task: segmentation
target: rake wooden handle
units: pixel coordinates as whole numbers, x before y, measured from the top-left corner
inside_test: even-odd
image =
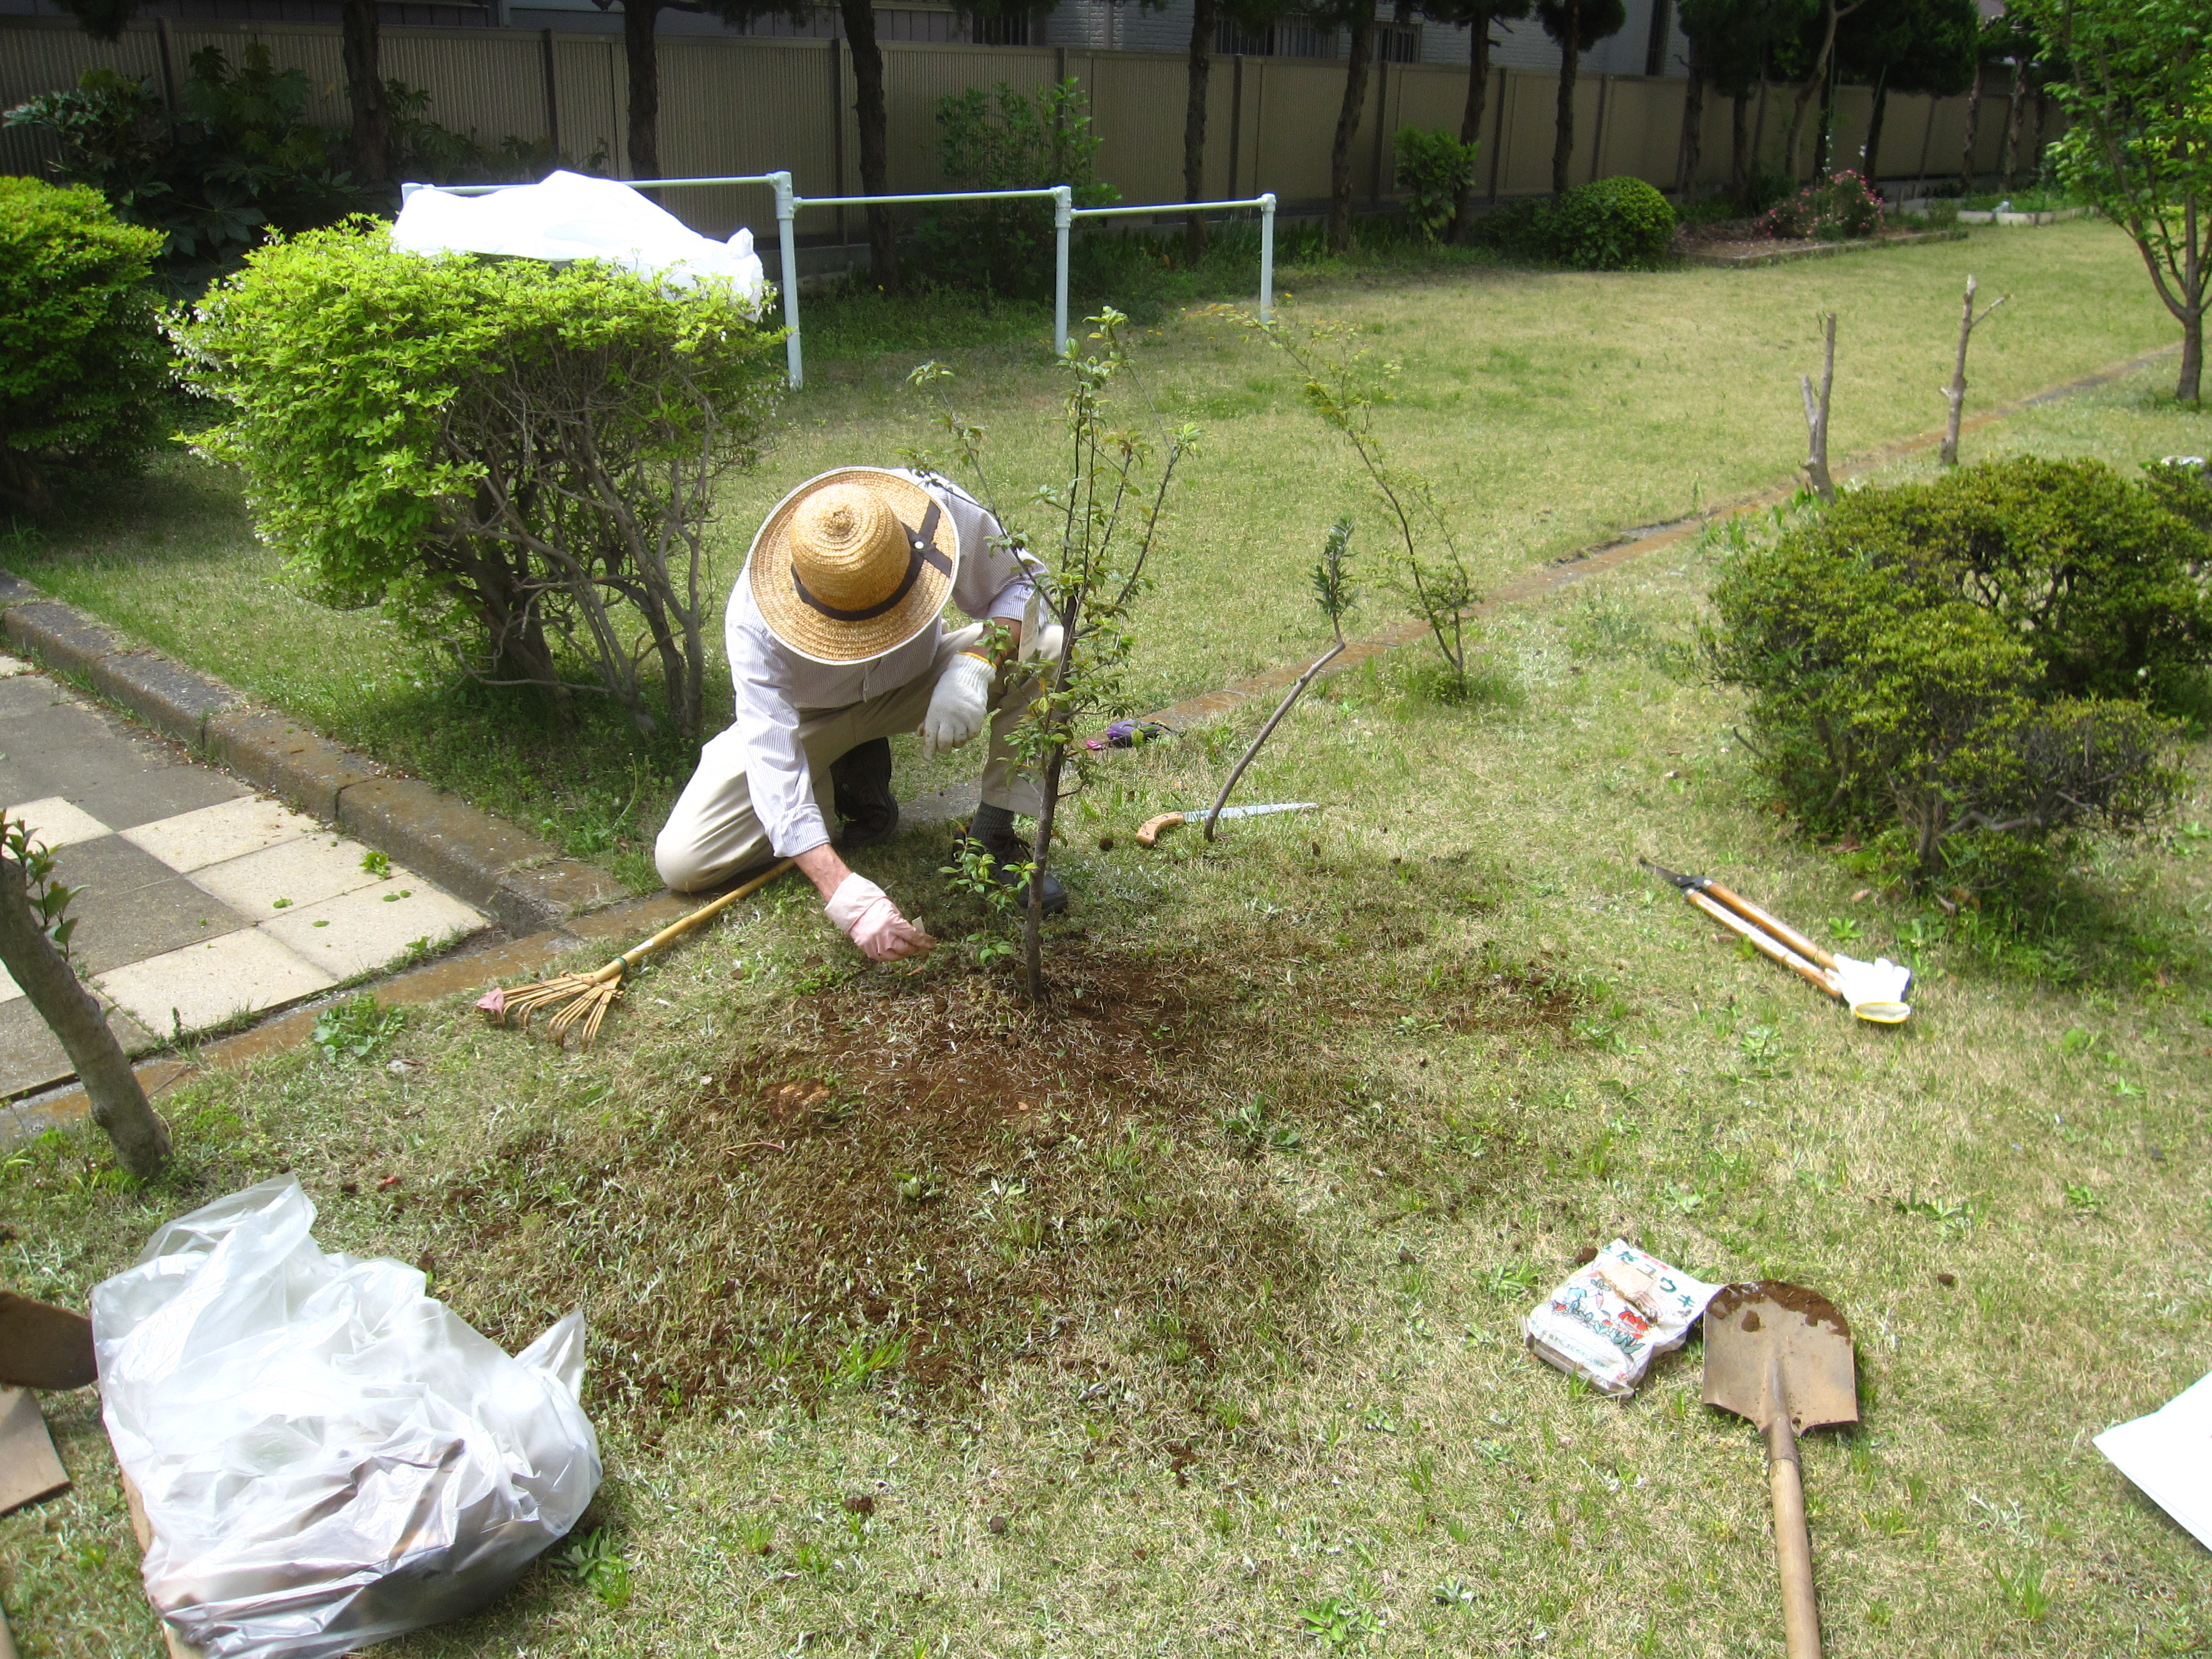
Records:
[[[1179,811],[1172,811],[1157,816],[1145,822],[1136,832],[1135,840],[1140,847],[1150,848],[1155,846],[1161,833],[1186,822],[1186,815]]]
[[[1708,879],[1703,890],[1732,910],[1822,968],[1832,969],[1835,966],[1834,957],[1822,947],[1759,906],[1718,883]]]
[[[1699,890],[1685,890],[1685,897],[1692,905],[1748,940],[1765,955],[1802,975],[1821,991],[1832,996],[1840,996],[1836,986],[1821,969]]]
[[[590,975],[595,981],[619,975],[629,967],[755,892],[794,866],[795,860],[785,859],[759,876],[673,922]]]
[[[1767,1430],[1770,1488],[1788,1659],[1820,1659],[1821,1645],[1812,1571],[1808,1528],[1797,1447],[1787,1412],[1778,1407]]]

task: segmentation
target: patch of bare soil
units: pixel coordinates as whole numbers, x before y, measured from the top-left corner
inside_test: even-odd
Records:
[[[580,1276],[604,1288],[591,1306],[599,1401],[648,1417],[783,1392],[813,1400],[827,1390],[894,1382],[919,1396],[958,1395],[1006,1364],[1047,1363],[1101,1376],[1136,1364],[1179,1370],[1198,1393],[1248,1359],[1291,1364],[1311,1336],[1322,1255],[1277,1170],[1358,1113],[1364,1090],[1329,1030],[1404,1017],[1347,988],[1283,1003],[1250,997],[1206,964],[1061,956],[1052,1006],[1039,1014],[1002,975],[865,978],[789,1008],[789,1022],[741,1068],[650,1121],[525,1135],[449,1184],[445,1222],[471,1235],[481,1297],[515,1310],[556,1305]],[[1419,1000],[1425,1030],[1564,1030],[1579,993],[1555,975],[1480,961],[1437,977]],[[1401,1114],[1359,1151],[1361,1165],[1448,1207],[1497,1179],[1507,1161],[1468,1156],[1468,1130],[1433,1145]]]

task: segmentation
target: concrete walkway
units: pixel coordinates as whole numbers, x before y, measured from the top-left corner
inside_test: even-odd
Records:
[[[70,948],[80,971],[110,1009],[110,1027],[133,1054],[314,995],[483,928],[487,917],[404,867],[190,757],[180,745],[144,733],[12,657],[0,656],[0,809],[55,851],[58,879],[81,890],[68,911],[77,921]],[[66,1080],[73,1069],[27,997],[0,971],[0,1099]]]

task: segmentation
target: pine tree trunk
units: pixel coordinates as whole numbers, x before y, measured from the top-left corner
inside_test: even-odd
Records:
[[[1184,179],[1187,202],[1206,200],[1204,166],[1210,66],[1218,15],[1216,0],[1194,0],[1188,55],[1188,90],[1184,137]],[[1202,214],[1188,215],[1186,228],[1186,256],[1194,264],[1202,257],[1207,245],[1207,229]]]
[[[169,1132],[150,1106],[98,1002],[82,985],[31,911],[25,867],[13,859],[0,855],[0,962],[62,1044],[86,1091],[94,1122],[108,1135],[125,1169],[143,1178],[155,1174],[170,1154]]]
[[[1960,179],[1962,194],[1972,194],[1974,179],[1974,157],[1978,142],[1982,97],[1983,65],[1977,62],[1973,80],[1969,91]]]
[[[2027,64],[2025,58],[2015,58],[2002,160],[2002,188],[2008,193],[2014,189],[2020,140],[2025,114]]]
[[[1469,76],[1460,134],[1462,143],[1471,146],[1480,144],[1481,124],[1486,104],[1487,81],[1490,71],[1489,15],[1477,12],[1469,23]],[[1474,174],[1471,170],[1457,201],[1451,236],[1455,241],[1463,237],[1470,226],[1474,191]]]
[[[888,195],[888,127],[883,56],[878,37],[872,0],[840,0],[840,10],[853,60],[862,194]],[[872,204],[867,210],[872,282],[883,291],[896,292],[900,285],[895,223],[889,208]]]
[[[1555,144],[1553,162],[1553,194],[1555,198],[1563,196],[1571,187],[1571,167],[1575,139],[1574,105],[1579,60],[1578,19],[1571,20],[1569,32],[1559,43],[1561,59],[1558,82]]]
[[[1825,9],[1825,27],[1823,39],[1806,82],[1796,93],[1786,134],[1783,163],[1784,175],[1795,179],[1798,148],[1805,117],[1815,96],[1826,94],[1829,68],[1840,15],[1837,0],[1829,0]]]
[[[1833,96],[1835,88],[1832,75],[1823,78],[1820,88],[1820,117],[1816,131],[1813,161],[1808,182],[1822,183],[1832,171],[1832,153],[1834,118]]]
[[[629,100],[627,137],[629,173],[632,179],[653,179],[661,176],[658,147],[659,88],[656,30],[660,0],[623,0],[623,32]]]
[[[1689,60],[1679,152],[1676,185],[1677,193],[1686,202],[1691,198],[1701,159],[1702,127],[1705,88],[1701,40],[1692,37],[1689,43]]]
[[[389,182],[392,167],[390,113],[380,66],[380,34],[377,0],[344,0],[342,21],[343,66],[351,118],[349,165],[357,180],[367,187],[380,190]]]
[[[1747,114],[1752,95],[1739,94],[1732,98],[1731,125],[1730,193],[1740,210],[1747,210],[1750,183],[1751,155],[1751,136]]]
[[[1879,154],[1886,117],[1887,94],[1885,75],[1876,86],[1861,171],[1863,179],[1870,190],[1875,188],[1879,174]]]
[[[1359,129],[1372,49],[1375,17],[1375,0],[1362,0],[1349,23],[1350,41],[1344,97],[1333,142],[1331,158],[1331,198],[1328,224],[1330,251],[1340,254],[1348,252],[1351,245],[1352,150]]]

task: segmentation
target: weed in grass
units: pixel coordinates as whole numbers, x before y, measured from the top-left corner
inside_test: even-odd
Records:
[[[2039,1622],[2050,1613],[2056,1602],[2055,1595],[2045,1582],[2045,1565],[2038,1559],[2023,1560],[2008,1573],[2002,1567],[1992,1568],[2004,1603],[2015,1616],[2030,1624]]]
[[[407,1026],[408,1016],[404,1008],[381,1006],[372,995],[359,994],[332,1004],[319,1013],[312,1031],[312,1042],[330,1063],[368,1059]]]
[[[1306,1603],[1297,1613],[1298,1626],[1326,1650],[1344,1650],[1359,1645],[1382,1630],[1382,1620],[1374,1610],[1353,1596],[1340,1594],[1325,1596]]]
[[[611,1528],[603,1526],[569,1541],[550,1558],[553,1567],[572,1582],[587,1589],[611,1610],[620,1611],[629,1604],[632,1592],[631,1570],[616,1546]]]

